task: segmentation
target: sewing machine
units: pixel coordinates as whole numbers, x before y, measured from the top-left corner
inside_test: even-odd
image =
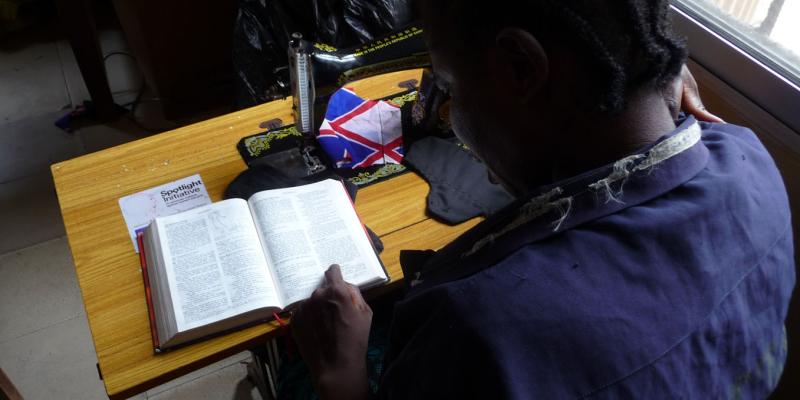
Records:
[[[430,57],[420,29],[415,27],[408,27],[370,43],[355,48],[340,50],[328,45],[306,41],[300,33],[293,34],[290,42],[289,53],[290,91],[293,97],[293,110],[297,129],[308,138],[315,138],[317,128],[321,125],[329,98],[338,89],[350,82],[385,73],[431,66]]]
[[[285,171],[293,171],[299,176],[308,176],[326,170],[325,155],[316,150],[316,137],[325,115],[329,99],[334,92],[348,83],[386,73],[419,68],[431,68],[430,56],[422,35],[422,30],[412,26],[385,36],[371,43],[353,48],[340,50],[328,45],[307,41],[298,33],[293,34],[289,44],[289,75],[279,80],[280,91],[293,95],[293,112],[296,124],[292,127],[271,126],[266,133],[242,139],[238,147],[247,165],[266,164]],[[449,97],[436,87],[431,71],[426,70],[420,82],[409,83],[408,89],[418,90],[417,100],[413,106],[411,127],[403,135],[408,144],[431,132],[449,132],[449,126],[441,127],[442,121],[447,121],[446,113],[447,107],[442,107]],[[270,143],[281,138],[288,141],[283,147],[275,145],[260,146],[260,143]]]

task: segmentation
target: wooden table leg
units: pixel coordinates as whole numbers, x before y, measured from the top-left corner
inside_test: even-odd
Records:
[[[118,114],[115,106],[108,82],[102,53],[99,42],[90,0],[56,0],[59,16],[64,30],[72,48],[96,110],[98,119],[105,121],[116,118]]]
[[[252,362],[248,364],[248,377],[258,390],[261,396],[265,400],[270,400],[275,399],[277,395],[276,390],[277,369],[275,364],[270,358],[277,357],[277,353],[273,351],[275,339],[271,339],[265,346],[260,346],[249,349],[252,357]]]
[[[0,398],[4,399],[15,400],[23,400],[21,395],[0,367]]]

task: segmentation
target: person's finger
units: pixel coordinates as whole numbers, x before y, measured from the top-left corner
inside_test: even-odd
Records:
[[[697,83],[688,66],[684,64],[681,71],[681,79],[683,83],[682,97],[680,102],[682,110],[694,116],[699,120],[709,122],[723,123],[723,120],[708,111],[702,102],[699,92],[699,88]]]
[[[312,292],[311,296],[306,300],[302,303],[312,303],[319,302],[325,295],[327,291],[327,286],[324,281],[323,284]]]
[[[357,307],[361,307],[366,305],[366,302],[363,297],[360,291],[356,286],[347,283],[347,291],[350,299],[353,305]]]
[[[694,116],[699,120],[708,122],[723,123],[725,122],[720,118],[708,111],[702,102],[697,91],[696,87],[693,89],[685,85],[682,102],[682,107],[684,111]]]
[[[332,264],[329,268],[325,273],[325,280],[327,284],[331,285],[345,282],[344,281],[341,272],[340,266],[336,264]]]

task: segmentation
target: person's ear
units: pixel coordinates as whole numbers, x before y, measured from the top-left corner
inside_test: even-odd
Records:
[[[524,29],[516,28],[504,28],[495,37],[498,61],[505,63],[509,74],[508,78],[513,82],[513,86],[517,96],[521,101],[528,102],[536,96],[544,88],[548,78],[549,70],[549,63],[547,55],[537,38]]]

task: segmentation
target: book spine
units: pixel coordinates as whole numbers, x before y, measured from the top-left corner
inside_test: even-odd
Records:
[[[161,353],[160,345],[157,333],[157,328],[153,304],[152,300],[152,296],[147,264],[144,247],[144,236],[142,232],[137,233],[137,241],[140,252],[139,251],[141,269],[144,282],[145,294],[151,331],[152,340],[155,353]]]

